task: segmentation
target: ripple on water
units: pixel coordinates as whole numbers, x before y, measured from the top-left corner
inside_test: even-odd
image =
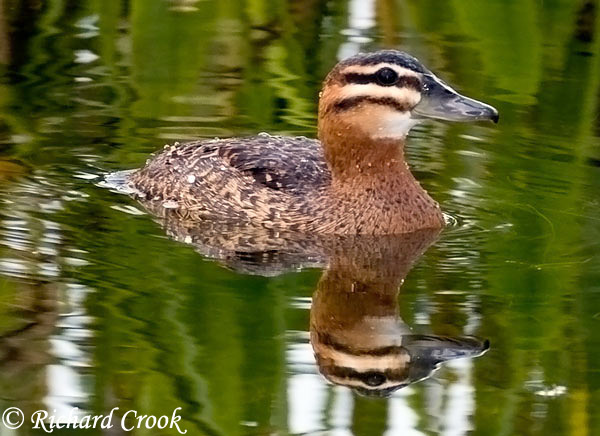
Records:
[[[445,212],[443,212],[443,216],[446,226],[450,228],[457,228],[461,226],[462,225],[462,221],[460,221],[459,217],[449,213]]]
[[[117,171],[112,173],[106,174],[103,180],[97,183],[97,186],[109,189],[118,193],[129,195],[134,194],[137,192],[128,182],[129,175],[136,170],[124,170],[122,171]]]
[[[46,392],[42,402],[48,410],[71,410],[75,406],[81,409],[88,407],[90,383],[86,368],[90,368],[92,360],[90,341],[96,333],[90,328],[94,321],[85,306],[85,296],[91,291],[84,284],[71,283],[70,270],[88,266],[87,251],[71,247],[72,236],[69,232],[70,227],[63,224],[64,213],[71,213],[67,204],[86,200],[86,194],[70,178],[58,177],[54,179],[40,170],[33,176],[10,182],[0,193],[0,201],[5,205],[0,212],[0,290],[3,282],[9,283],[8,290],[15,288],[15,293],[8,292],[2,296],[10,302],[7,307],[23,308],[23,310],[4,309],[2,315],[9,318],[17,326],[23,323],[34,326],[30,329],[10,331],[10,354],[6,354],[5,344],[0,339],[0,373],[9,369],[28,376],[32,383],[20,381],[22,386],[6,386],[2,376],[3,393],[34,401],[37,396],[31,392]],[[30,377],[39,372],[41,376]],[[42,382],[47,383],[42,387],[38,386]]]

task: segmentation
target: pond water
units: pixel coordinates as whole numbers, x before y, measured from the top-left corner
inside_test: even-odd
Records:
[[[310,0],[306,1],[122,0],[8,0],[0,2],[0,410],[18,406],[28,417],[36,410],[106,414],[115,407],[160,417],[181,406],[182,426],[191,434],[224,435],[309,434],[600,435],[600,23],[597,0],[505,1],[467,2],[456,0]],[[407,149],[409,162],[424,187],[458,223],[438,236],[429,234],[415,240],[351,241],[338,247],[326,273],[318,256],[308,262],[285,261],[280,269],[252,270],[253,262],[219,262],[208,259],[145,211],[136,201],[98,186],[105,173],[141,166],[150,153],[176,140],[268,133],[315,136],[319,83],[336,61],[357,51],[393,47],[408,51],[461,92],[496,106],[501,114],[499,125],[428,122],[412,130]],[[376,365],[396,365],[397,372],[358,374],[369,346],[389,347],[390,356],[372,356]],[[354,295],[338,292],[359,283],[363,288]],[[138,434],[157,434],[157,430],[135,430]],[[16,433],[30,434],[31,423]]]

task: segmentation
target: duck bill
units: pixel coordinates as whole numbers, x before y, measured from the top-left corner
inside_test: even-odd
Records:
[[[413,114],[417,119],[421,117],[464,122],[482,120],[490,120],[497,124],[499,117],[498,111],[494,107],[473,99],[461,95],[434,75],[430,73],[423,76],[423,90],[422,98],[418,105],[413,109]]]

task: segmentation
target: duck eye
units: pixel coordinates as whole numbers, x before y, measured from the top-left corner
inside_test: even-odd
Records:
[[[364,380],[364,383],[371,387],[376,387],[381,385],[386,381],[386,377],[384,374],[377,372],[372,371],[374,372],[369,372],[364,374],[363,376]]]
[[[377,71],[376,76],[379,83],[384,86],[391,86],[397,83],[399,77],[396,71],[388,67],[385,67]]]

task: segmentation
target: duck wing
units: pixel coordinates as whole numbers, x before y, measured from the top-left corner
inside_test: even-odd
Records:
[[[303,137],[287,137],[262,134],[255,137],[247,138],[222,140],[215,144],[217,154],[232,167],[253,178],[255,182],[275,190],[286,190],[300,192],[317,189],[330,183],[330,172],[326,164],[320,141]]]
[[[183,177],[194,176],[205,189],[208,184],[222,184],[233,179],[238,180],[240,189],[254,190],[267,188],[274,191],[287,192],[293,195],[316,190],[330,183],[331,176],[325,160],[321,144],[318,140],[301,137],[272,136],[267,134],[261,134],[253,137],[220,139],[196,141],[182,144],[166,145],[164,151],[147,161],[145,166],[131,174],[130,179],[141,194],[162,199],[170,198],[178,188],[178,181]]]
[[[161,203],[163,207],[175,209],[188,218],[198,220],[207,218],[238,222],[261,222],[266,225],[278,219],[280,211],[300,210],[304,204],[302,200],[309,194],[314,194],[330,184],[331,175],[325,161],[321,143],[314,139],[277,136],[262,134],[254,137],[206,140],[165,146],[163,151],[147,161],[146,165],[125,176],[127,186],[138,199]]]

